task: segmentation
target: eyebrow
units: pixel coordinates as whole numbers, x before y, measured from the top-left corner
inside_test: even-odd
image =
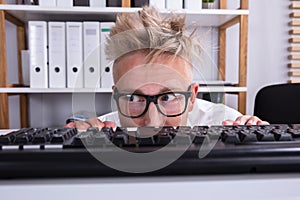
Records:
[[[123,91],[120,91],[120,93],[127,93],[134,94],[138,94],[147,95],[145,94],[139,89],[132,89],[128,88]],[[182,89],[176,88],[177,89],[173,88],[175,89],[166,88],[162,88],[162,90],[161,88],[157,94],[159,94],[175,91],[182,91]],[[154,95],[156,95],[155,93]]]

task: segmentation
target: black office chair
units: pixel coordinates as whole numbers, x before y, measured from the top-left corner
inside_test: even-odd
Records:
[[[272,124],[296,124],[296,123],[300,124],[300,84],[279,84],[277,85],[273,85],[267,86],[261,89],[257,94],[255,100],[254,111],[254,115]]]

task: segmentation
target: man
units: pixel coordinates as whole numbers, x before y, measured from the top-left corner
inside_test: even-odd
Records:
[[[198,125],[245,125],[267,124],[267,123],[254,116],[242,115],[237,111],[221,104],[215,104],[202,100],[196,98],[198,90],[198,84],[192,83],[193,73],[193,68],[192,61],[199,60],[202,49],[198,39],[192,35],[187,35],[184,31],[185,19],[174,15],[164,19],[154,7],[145,7],[137,13],[117,16],[116,24],[111,30],[106,47],[106,53],[110,59],[114,61],[113,68],[113,76],[115,85],[113,87],[113,99],[118,110],[98,118],[93,118],[68,124],[68,126],[75,126],[80,129],[86,129],[91,126],[100,128],[105,127],[123,126],[127,127],[146,126],[182,126],[187,125],[191,126]]]

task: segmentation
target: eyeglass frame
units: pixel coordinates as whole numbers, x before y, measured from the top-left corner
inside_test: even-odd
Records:
[[[150,103],[153,102],[155,105],[157,110],[163,115],[167,117],[176,117],[181,115],[186,111],[188,103],[188,101],[192,94],[191,88],[192,88],[190,84],[187,91],[181,91],[167,92],[155,95],[154,95],[134,94],[135,93],[129,94],[131,93],[119,93],[117,87],[114,87],[113,93],[113,97],[116,102],[119,112],[124,116],[128,118],[138,118],[142,116],[148,111]],[[158,105],[158,98],[161,96],[168,94],[173,94],[175,93],[184,95],[185,99],[185,106],[182,112],[178,114],[172,115],[167,115],[161,111],[161,110]],[[133,95],[133,94],[142,97],[144,97],[146,100],[146,105],[144,111],[140,114],[136,116],[130,116],[123,113],[120,108],[119,102],[119,98],[122,96]]]

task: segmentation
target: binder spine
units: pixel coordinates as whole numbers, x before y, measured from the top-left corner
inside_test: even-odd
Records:
[[[29,21],[28,25],[29,29],[29,40],[30,66],[30,87],[33,88],[48,88],[48,67],[47,62],[48,64],[47,55],[47,22],[43,21]]]
[[[152,6],[153,6],[159,9],[165,9],[166,7],[166,0],[149,0],[149,5]]]
[[[49,87],[52,88],[66,88],[66,52],[65,31],[65,22],[49,22],[48,24],[49,46],[49,53],[48,51],[49,57]]]
[[[73,7],[73,0],[57,0],[56,5],[58,7],[68,8]]]
[[[106,7],[106,0],[90,0],[89,5],[90,3],[90,7]]]
[[[183,8],[183,0],[166,0],[166,8],[169,9],[174,10],[178,10]]]
[[[84,87],[87,88],[99,88],[100,86],[100,23],[98,22],[83,22],[83,27],[84,49]]]
[[[184,0],[184,8],[190,10],[194,11],[198,11],[202,9],[202,1],[198,0]]]
[[[67,59],[67,87],[70,88],[83,88],[83,54],[82,23],[80,22],[67,22],[66,25],[66,29]]]
[[[101,87],[104,88],[112,88],[113,82],[112,69],[112,65],[113,63],[106,59],[105,53],[105,49],[106,39],[108,36],[110,32],[111,27],[114,26],[115,23],[111,22],[101,22],[100,24],[101,32],[100,36],[101,46],[100,53],[101,51]]]
[[[44,7],[56,7],[57,3],[57,0],[39,0],[39,6]]]

